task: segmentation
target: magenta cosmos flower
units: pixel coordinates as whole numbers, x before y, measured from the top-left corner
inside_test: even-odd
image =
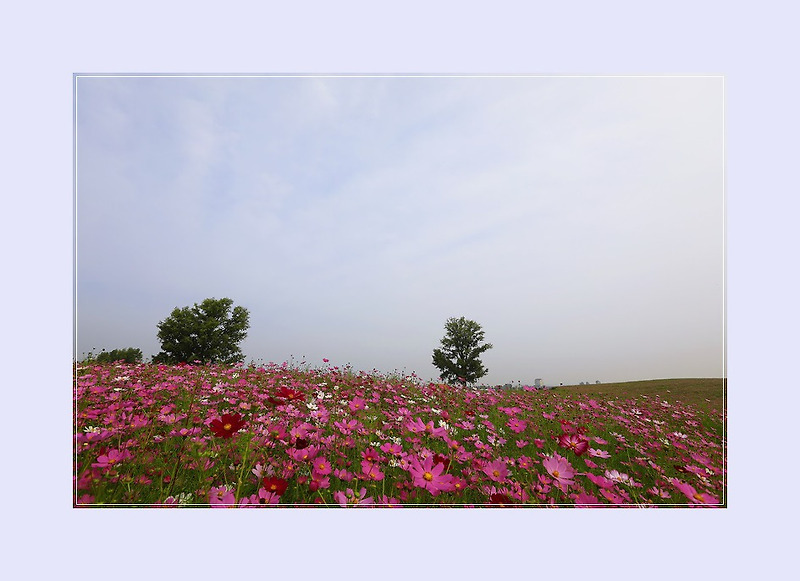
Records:
[[[575,470],[566,459],[556,454],[554,456],[545,458],[542,463],[547,472],[559,483],[569,485],[574,484],[573,478],[575,474]]]
[[[432,421],[424,422],[418,418],[416,420],[407,422],[406,427],[407,430],[413,433],[426,433],[434,437],[443,437],[447,435],[446,429],[442,428],[436,428]]]
[[[213,507],[226,506],[235,506],[235,495],[233,490],[229,489],[225,486],[219,487],[211,487],[209,495],[209,502]]]
[[[92,463],[92,467],[99,468],[111,468],[122,463],[122,461],[131,457],[130,452],[124,451],[120,451],[116,449],[111,449],[105,454],[99,455],[96,463]]]
[[[342,507],[362,505],[370,505],[374,504],[374,499],[371,497],[366,497],[366,488],[361,488],[356,494],[352,489],[348,488],[346,492],[338,491],[333,494],[334,500],[339,503]]]
[[[707,493],[703,493],[699,492],[693,487],[687,483],[682,482],[674,478],[672,478],[668,481],[687,497],[692,504],[719,504],[719,500],[715,497]]]
[[[315,458],[312,466],[312,478],[314,475],[323,476],[330,474],[332,470],[332,467],[330,463],[325,457],[319,457]]]
[[[451,475],[442,474],[445,468],[444,464],[435,462],[433,456],[427,456],[421,463],[417,457],[412,457],[409,464],[408,470],[412,476],[414,485],[425,489],[435,496],[443,491],[448,492],[453,490],[452,479]]]
[[[495,460],[495,461],[485,466],[482,470],[490,479],[496,482],[503,482],[509,474],[507,464],[502,460]]]
[[[508,421],[507,425],[510,430],[516,433],[520,433],[524,431],[527,426],[526,422],[517,418],[512,418]]]

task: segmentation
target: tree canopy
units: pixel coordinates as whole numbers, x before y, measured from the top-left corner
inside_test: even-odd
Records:
[[[124,349],[114,349],[108,353],[104,350],[95,357],[94,358],[90,352],[90,358],[99,363],[107,363],[119,361],[124,361],[125,363],[134,364],[142,361],[142,351],[138,348],[126,348]]]
[[[472,384],[488,373],[488,369],[484,367],[479,358],[481,354],[493,347],[490,343],[484,343],[484,332],[477,322],[462,317],[448,319],[445,324],[446,335],[441,341],[441,347],[433,350],[433,364],[441,371],[440,378],[444,381]]]
[[[170,315],[158,324],[158,337],[162,345],[162,351],[153,358],[154,363],[175,363],[199,361],[203,363],[236,363],[242,361],[244,357],[238,344],[245,338],[249,327],[249,311],[240,305],[232,308],[233,302],[230,298],[207,298],[199,304],[195,303],[192,307],[175,308]]]

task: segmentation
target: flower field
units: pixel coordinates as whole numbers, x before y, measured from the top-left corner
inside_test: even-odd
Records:
[[[297,506],[342,507],[725,507],[725,412],[704,410],[656,395],[627,398],[525,388],[514,390],[476,389],[421,382],[416,376],[387,376],[328,365],[317,369],[288,365],[245,366],[122,364],[76,364],[74,394],[75,506],[200,507],[255,508]]]

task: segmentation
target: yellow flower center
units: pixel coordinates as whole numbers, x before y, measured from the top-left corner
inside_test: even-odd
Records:
[[[559,477],[559,472],[558,470],[554,470],[553,472],[553,476],[557,478]]]
[[[495,477],[499,477],[500,475],[499,471],[498,470],[494,470],[493,472],[493,476]]]
[[[224,430],[229,431],[232,429],[232,424],[228,423],[225,423],[223,427]]]
[[[700,502],[704,502],[704,501],[701,494],[697,492],[694,493],[693,497]]]
[[[433,477],[433,476],[430,472],[426,472],[423,474],[423,478],[427,481],[432,481]]]

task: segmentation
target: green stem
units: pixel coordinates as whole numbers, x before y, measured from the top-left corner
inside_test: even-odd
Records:
[[[242,464],[237,482],[236,494],[235,495],[235,501],[237,505],[240,499],[240,490],[243,476],[246,465],[247,457],[251,441],[252,440],[248,440],[247,443],[242,461]]]

